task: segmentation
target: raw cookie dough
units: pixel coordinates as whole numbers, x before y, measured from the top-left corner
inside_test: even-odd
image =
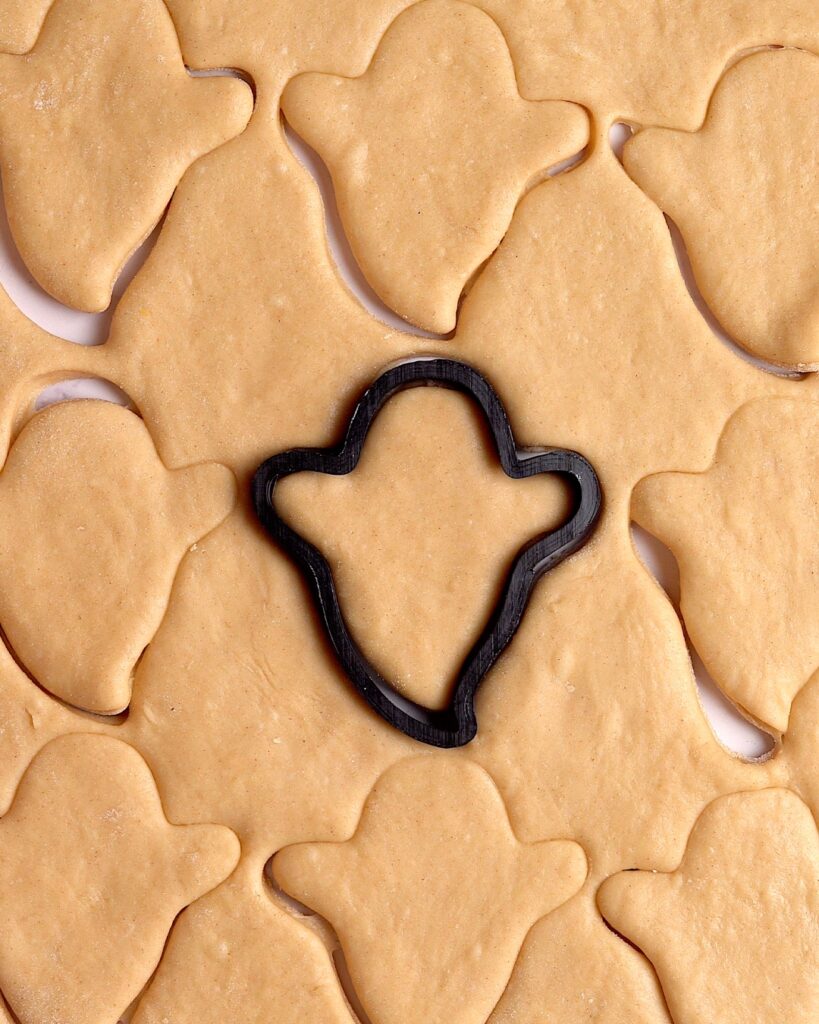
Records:
[[[18,309],[0,285],[0,468],[4,462],[12,435],[30,413],[36,396],[51,383],[77,375],[95,362],[93,353],[83,346],[76,345],[51,336],[25,317]]]
[[[696,814],[720,792],[766,784],[776,765],[747,766],[719,747],[701,711],[680,629],[672,608],[636,560],[625,533],[630,488],[644,474],[674,465],[695,469],[707,466],[723,423],[744,399],[794,387],[745,365],[712,336],[684,290],[663,217],[598,140],[588,163],[533,190],[517,209],[509,235],[468,297],[457,339],[442,353],[480,362],[510,410],[521,444],[565,444],[592,456],[604,476],[608,514],[625,536],[603,566],[590,555],[561,605],[557,622],[529,607],[530,632],[517,662],[510,662],[521,634],[506,652],[507,672],[479,705],[505,726],[502,735],[480,755],[502,790],[520,839],[567,834],[570,816],[601,852],[603,835],[616,837],[607,873],[629,866],[640,850],[661,870],[675,867]],[[318,195],[279,137],[255,118],[245,135],[197,163],[175,197],[158,245],[117,310],[105,370],[137,400],[167,465],[217,458],[244,474],[273,452],[338,436],[356,396],[396,355],[442,348],[389,330],[365,315],[340,284],[327,254]],[[261,854],[302,841],[343,840],[354,832],[363,801],[381,772],[416,747],[382,723],[354,697],[322,643],[310,602],[296,572],[241,511],[200,546],[208,558],[183,563],[166,620],[138,669],[127,734],[152,762],[169,814],[227,823]],[[573,657],[598,674],[589,713],[578,718],[571,692],[543,673],[543,652],[564,649],[580,613],[587,631],[572,642]],[[572,815],[571,801],[544,785],[552,765],[583,792],[601,786],[611,811],[605,828],[593,796]],[[651,989],[642,962],[626,955],[620,963],[624,990],[642,992],[640,1011],[650,1024]],[[569,923],[560,959],[567,985],[576,982],[576,950]],[[617,775],[632,763],[620,753],[624,733],[641,756],[620,799]],[[601,969],[584,984],[584,997],[604,1002],[612,978]],[[594,751],[611,731],[611,694],[618,698],[613,720],[620,725],[604,757]],[[602,599],[610,624],[598,635],[593,627]],[[527,723],[529,709],[552,697],[543,718]],[[612,644],[619,654],[610,675],[603,670]],[[549,932],[534,957],[554,954]],[[637,729],[647,702],[652,711],[646,730]],[[205,245],[220,230],[220,252]],[[599,302],[588,302],[591,287],[601,290]]]
[[[94,0],[56,0],[33,51],[24,57],[0,54],[0,167],[10,227],[24,262],[43,288],[63,303],[93,312],[109,306],[113,285],[124,263],[155,227],[183,173],[195,159],[243,130],[252,110],[252,93],[245,83],[228,78],[194,80],[185,72],[174,27],[162,0],[118,0],[114,5]]]
[[[674,467],[693,470],[706,467],[723,423],[742,402],[757,395],[793,392],[794,384],[764,373],[742,361],[711,333],[684,287],[663,215],[628,177],[608,146],[598,139],[593,154],[580,166],[534,188],[518,206],[508,234],[464,302],[451,352],[484,372],[502,396],[520,444],[548,443],[581,451],[598,469],[607,503],[649,473]]]
[[[653,1024],[671,1024],[657,976],[644,956],[625,943],[607,928],[595,905],[594,892],[596,883],[587,882],[582,892],[535,924],[526,939],[508,986],[487,1024]]]
[[[782,765],[747,763],[720,746],[700,705],[682,630],[672,605],[635,557],[621,509],[611,510],[590,544],[538,582],[517,635],[481,687],[475,703],[481,730],[464,752],[486,768],[503,794],[516,835],[528,842],[545,834],[571,836],[586,850],[596,876],[637,864],[670,871],[679,861],[694,820],[708,802],[722,793],[756,788],[787,777]]]
[[[599,905],[608,922],[648,954],[659,974],[675,1024],[699,1024],[704,1021],[739,1024],[755,1021],[814,1024],[819,1014],[819,836],[812,815],[795,794],[785,790],[770,790],[753,794],[739,793],[718,799],[704,811],[693,830],[683,861],[670,875],[628,871],[608,880],[599,891]]]
[[[380,779],[367,801],[355,837],[342,844],[308,844],[283,850],[273,860],[274,875],[283,890],[327,918],[338,934],[357,993],[368,1016],[379,1024],[483,1024],[503,991],[525,935],[533,923],[579,891],[586,874],[586,860],[578,844],[562,840],[520,844],[514,836],[502,801],[489,775],[473,764],[445,755],[405,759]]]
[[[758,400],[742,407],[725,426],[712,466],[703,473],[662,473],[643,480],[634,491],[632,506],[633,519],[671,549],[680,565],[681,611],[692,642],[719,687],[749,714],[779,733],[786,730],[792,699],[819,666],[819,624],[816,613],[819,596],[819,556],[813,539],[819,526],[819,456],[815,455],[819,420],[819,403],[808,398]]]
[[[802,368],[819,366],[819,278],[817,274],[819,183],[819,132],[819,57],[792,49],[756,53],[734,65],[716,87],[703,128],[692,134],[654,127],[639,132],[624,146],[624,166],[635,180],[677,224],[683,236],[700,291],[720,323],[737,342],[754,354],[776,363]]]
[[[441,388],[423,387],[399,393],[383,407],[369,432],[358,467],[348,476],[304,473],[288,477],[277,485],[275,507],[292,527],[318,547],[330,563],[347,623],[368,657],[387,680],[412,699],[432,708],[446,705],[457,672],[494,609],[514,557],[528,541],[556,527],[570,515],[570,499],[567,487],[555,475],[513,480],[503,472],[479,407],[465,396]]]
[[[0,12],[0,52],[23,54],[30,50],[34,45],[46,14],[54,0],[4,0]]]
[[[10,810],[0,821],[0,860],[4,866],[0,895],[0,988],[20,1023],[112,1024],[139,993],[158,962],[174,917],[183,907],[226,878],[238,860],[239,844],[228,829],[214,825],[171,826],[165,818],[150,771],[134,749],[116,739],[79,735],[53,740],[34,760],[22,780]]]
[[[703,119],[708,98],[726,63],[742,50],[766,44],[782,44],[819,50],[819,14],[814,0],[605,0],[481,0],[478,4],[496,19],[509,42],[522,94],[530,98],[560,96],[580,102],[592,109],[602,124],[618,118],[645,124],[664,124],[695,131]]]
[[[301,445],[322,444],[347,420],[349,406],[385,366],[399,357],[430,349],[431,343],[393,330],[371,317],[342,285],[327,249],[321,200],[313,182],[289,150],[283,136],[255,117],[246,133],[197,163],[180,185],[155,248],[115,310],[109,343],[103,347],[99,372],[122,386],[144,414],[164,461],[169,467],[207,460],[223,462],[244,476],[274,452]]]
[[[787,733],[783,740],[781,756],[786,763],[791,776],[791,787],[797,791],[811,808],[816,819],[819,824],[819,673],[818,671],[798,694],[793,702]]]
[[[34,756],[47,742],[64,733],[81,730],[85,732],[104,731],[107,725],[88,716],[82,716],[64,707],[37,687],[15,663],[3,644],[0,644],[0,815],[4,814],[10,805],[20,779]]]
[[[293,128],[324,159],[332,175],[340,217],[361,270],[379,297],[402,317],[432,332],[445,333],[454,329],[459,298],[470,279],[501,241],[520,196],[547,168],[579,152],[588,140],[588,118],[581,107],[562,102],[521,100],[505,39],[491,18],[461,0],[423,0],[397,18],[386,33],[366,74],[357,80],[317,74],[301,75],[289,83],[282,97],[282,110]]]
[[[318,937],[274,902],[268,884],[263,881],[261,863],[245,860],[224,884],[186,910],[176,924],[156,976],[138,1005],[132,1024],[165,1024],[171,1022],[198,1024],[356,1024],[348,1008],[329,953]]]
[[[695,131],[702,120],[709,97],[727,62],[743,49],[766,44],[781,44],[819,50],[819,18],[814,0],[620,0],[481,0],[476,4],[497,22],[511,51],[521,94],[529,99],[558,98],[584,103],[603,124],[618,117],[645,124],[664,124]],[[363,73],[367,55],[396,16],[411,4],[411,0],[370,0],[365,4],[349,0],[328,5],[322,0],[283,0],[272,9],[269,0],[208,0],[168,0],[187,60],[197,66],[238,66],[252,73],[263,101],[273,103],[285,80],[300,71],[318,71],[350,76]]]
[[[353,832],[367,794],[383,771],[396,759],[418,749],[416,744],[385,724],[358,696],[326,645],[308,593],[297,572],[253,522],[249,510],[240,509],[200,544],[181,565],[171,602],[159,632],[137,668],[129,717],[123,733],[151,762],[166,809],[173,819],[219,821],[238,833],[246,852],[253,848],[264,859],[283,846],[310,840],[342,840]]]
[[[280,92],[288,79],[301,72],[322,71],[352,77],[363,75],[379,41],[395,18],[415,0],[337,0],[331,4],[324,0],[283,0],[272,6],[268,0],[245,0],[240,5],[232,0],[168,0],[167,4],[177,29],[186,63],[198,67],[236,67],[248,72],[256,85],[259,105],[266,116],[277,118]]]
[[[178,565],[189,547],[226,517],[235,501],[235,481],[223,466],[199,466],[169,473],[160,461],[144,423],[131,411],[104,401],[74,401],[52,406],[35,415],[19,435],[0,474],[0,572],[5,583],[0,591],[0,624],[16,656],[41,686],[73,705],[104,714],[122,711],[129,703],[133,668],[162,621]]]

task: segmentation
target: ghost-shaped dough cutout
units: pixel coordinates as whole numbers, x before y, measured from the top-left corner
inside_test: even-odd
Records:
[[[816,263],[819,246],[819,132],[819,57],[792,49],[753,54],[730,68],[716,88],[703,126],[696,134],[654,127],[638,132],[624,149],[624,163],[630,175],[676,223],[684,238],[696,280],[703,297],[726,331],[749,352],[775,363],[806,368],[819,366],[819,280]]]
[[[381,777],[367,801],[356,835],[345,843],[306,844],[286,848],[273,859],[273,872],[282,889],[327,918],[338,934],[357,993],[369,1018],[382,1024],[484,1024],[505,987],[524,938],[533,923],[570,898],[583,885],[587,860],[578,844],[563,839],[522,845],[513,834],[503,802],[488,773],[465,760],[429,756],[404,760]]]
[[[200,156],[242,131],[252,111],[252,95],[246,83],[228,78],[193,79],[186,73],[174,27],[162,0],[119,0],[114,5],[91,0],[58,0],[48,14],[34,49],[27,56],[0,55],[0,165],[10,228],[25,264],[44,289],[66,305],[89,311],[106,309],[121,267],[155,227],[187,167]]]
[[[112,1024],[137,996],[155,968],[174,919],[181,909],[225,879],[238,862],[239,844],[231,830],[215,825],[172,825],[166,820],[153,777],[138,752],[118,739],[75,734],[52,741],[35,758],[22,779],[10,811],[0,820],[0,935],[0,988],[20,1024],[44,1024],[47,1020],[69,1024]]]
[[[168,471],[160,461],[144,423],[131,411],[104,401],[73,401],[49,407],[32,418],[14,443],[0,479],[0,624],[16,657],[43,687],[72,705],[103,714],[121,712],[129,703],[133,668],[163,619],[177,569],[187,549],[225,518],[235,502],[235,480],[228,469],[213,464]]]
[[[814,541],[819,527],[819,456],[815,439],[819,436],[819,402],[773,398],[755,401],[742,407],[725,426],[712,467],[704,473],[662,473],[644,479],[633,492],[632,518],[672,550],[680,566],[682,614],[692,642],[719,687],[751,716],[779,732],[785,732],[792,699],[819,666],[819,551]]]
[[[791,791],[780,789],[724,796],[708,806],[695,824],[681,865],[671,874],[628,870],[607,880],[598,892],[598,904],[606,920],[648,956],[658,973],[675,1024],[774,1022],[814,1024],[819,1015],[819,834],[810,810]]]
[[[384,406],[371,426],[358,466],[346,477],[306,472],[285,478],[277,485],[276,506],[288,523],[320,550],[331,566],[348,626],[370,661],[391,684],[417,702],[439,709],[447,704],[458,671],[496,605],[514,559],[524,544],[556,527],[568,517],[570,501],[567,486],[555,476],[539,475],[518,481],[504,473],[478,405],[461,394],[434,386],[400,392]]]
[[[512,61],[501,31],[488,15],[458,0],[424,0],[396,18],[383,39],[367,73],[356,80],[321,74],[304,74],[290,81],[281,104],[291,126],[323,157],[332,175],[340,217],[361,270],[376,293],[399,315],[427,330],[443,333],[454,329],[459,298],[468,282],[502,239],[521,194],[550,166],[580,151],[588,138],[588,120],[582,108],[563,101],[526,102],[518,93]]]

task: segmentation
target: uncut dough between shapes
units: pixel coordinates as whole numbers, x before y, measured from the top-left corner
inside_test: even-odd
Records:
[[[542,475],[523,480],[510,480],[501,467],[479,408],[465,396],[441,388],[423,387],[398,394],[381,410],[369,433],[357,468],[345,477],[308,473],[291,476],[277,484],[276,507],[289,524],[321,551],[331,566],[345,619],[370,661],[399,691],[430,708],[446,705],[458,671],[497,603],[514,557],[525,544],[561,524],[569,515],[569,491],[557,477]]]
[[[630,175],[673,219],[681,231],[701,293],[721,324],[749,352],[776,363],[803,368],[819,366],[819,133],[819,57],[790,49],[750,55],[732,67],[718,85],[702,129],[692,134],[654,127],[639,132],[626,144],[622,158]]]
[[[235,501],[235,482],[229,470],[215,464],[168,472],[158,458],[144,423],[132,412],[104,401],[72,401],[47,408],[33,417],[19,435],[0,474],[0,571],[5,582],[0,594],[0,623],[17,658],[43,687],[73,705],[103,714],[121,712],[130,702],[132,670],[162,621],[178,566],[189,547],[226,517]]]
[[[524,937],[531,925],[580,890],[586,874],[586,859],[578,844],[560,839],[521,845],[511,830],[504,805],[489,775],[464,760],[443,755],[403,760],[381,778],[368,799],[355,836],[344,844],[310,844],[281,851],[273,861],[274,876],[284,890],[326,917],[338,933],[357,992],[369,1016],[381,1024],[483,1024],[503,991]]]
[[[737,793],[717,800],[704,811],[693,830],[682,864],[672,874],[628,871],[606,881],[599,892],[599,906],[608,921],[645,952],[659,973],[675,1024],[699,1024],[704,1021],[739,1024],[755,1021],[814,1024],[819,1015],[819,839],[813,816],[796,795],[788,791],[772,789],[757,793]]]
[[[290,124],[323,157],[332,174],[339,211],[353,251],[367,280],[388,306],[416,325],[439,334],[453,330],[460,296],[472,276],[500,242],[521,194],[550,166],[579,152],[588,140],[588,119],[582,108],[565,102],[521,100],[506,43],[494,22],[477,9],[458,0],[427,0],[411,7],[390,26],[366,75],[354,80],[318,74],[302,75],[288,84],[281,105]]]
[[[239,859],[239,844],[230,830],[218,825],[171,825],[166,821],[150,771],[136,750],[116,739],[76,734],[53,741],[37,755],[22,780],[10,810],[0,821],[0,856],[4,872],[0,889],[0,987],[21,1024],[59,1020],[63,1024],[110,1024],[128,1007],[150,976],[161,955],[173,919],[183,907],[225,879]]]
[[[24,56],[0,54],[0,165],[10,228],[25,264],[41,286],[58,300],[79,310],[98,311],[108,307],[115,281],[126,260],[153,230],[185,170],[199,157],[241,132],[252,112],[252,96],[247,84],[233,79],[191,79],[184,68],[175,31],[162,0],[118,0],[114,5],[90,0],[56,0],[32,52]]]

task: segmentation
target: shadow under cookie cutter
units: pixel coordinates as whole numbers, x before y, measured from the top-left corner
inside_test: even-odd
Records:
[[[343,442],[335,447],[290,449],[266,460],[256,472],[252,485],[255,512],[269,535],[293,558],[306,577],[336,658],[359,693],[386,722],[413,739],[433,746],[450,748],[468,744],[478,732],[473,700],[479,685],[516,633],[536,580],[582,547],[593,533],[601,508],[601,488],[594,468],[584,457],[570,450],[549,449],[530,452],[517,450],[509,419],[496,392],[482,375],[466,363],[440,358],[427,358],[400,363],[385,371],[363,394],[351,415]],[[460,668],[449,705],[441,710],[427,708],[400,695],[366,658],[347,627],[329,564],[319,550],[279,518],[274,502],[274,491],[279,479],[303,471],[345,476],[357,467],[371,425],[383,405],[399,391],[422,385],[434,385],[464,393],[479,406],[487,422],[503,470],[510,478],[521,479],[545,473],[567,477],[575,494],[574,511],[563,525],[528,542],[519,552],[508,575],[501,596],[484,629]]]

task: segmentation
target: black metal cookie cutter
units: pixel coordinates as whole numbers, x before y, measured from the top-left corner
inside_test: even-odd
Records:
[[[577,452],[560,449],[518,451],[505,409],[489,382],[469,365],[445,358],[409,360],[386,371],[364,392],[352,413],[343,442],[336,447],[291,449],[264,461],[253,478],[253,499],[257,515],[270,536],[288,552],[305,574],[338,661],[359,693],[384,720],[414,740],[440,747],[459,747],[473,740],[478,727],[474,709],[474,695],[483,679],[515,634],[536,580],[580,548],[591,536],[601,509],[601,489],[593,466]],[[279,479],[304,471],[338,475],[349,474],[358,463],[369,429],[382,406],[399,391],[420,385],[436,385],[464,393],[478,404],[487,422],[503,469],[510,478],[521,479],[544,473],[557,474],[569,480],[576,495],[571,517],[560,527],[527,543],[517,555],[493,614],[460,669],[449,706],[435,711],[403,697],[372,666],[347,628],[330,567],[320,551],[286,524],[275,511],[274,490]]]

